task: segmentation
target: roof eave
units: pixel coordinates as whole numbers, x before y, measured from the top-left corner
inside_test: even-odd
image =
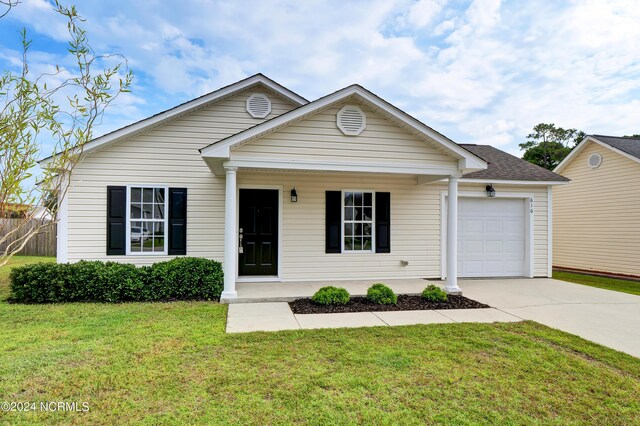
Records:
[[[229,97],[236,93],[256,85],[261,84],[283,96],[299,106],[307,104],[308,100],[274,81],[262,74],[255,75],[174,107],[96,138],[85,144],[82,150],[83,155],[109,144],[131,137],[160,125],[170,120],[175,119]],[[53,159],[54,155],[38,160],[38,164],[45,165]]]
[[[403,124],[404,128],[408,127],[426,136],[439,144],[453,156],[459,160],[459,169],[464,173],[486,169],[488,166],[486,162],[474,154],[460,146],[424,124],[358,85],[352,85],[277,117],[239,133],[211,144],[201,149],[200,152],[203,157],[213,157],[228,156],[232,148],[238,145],[260,137],[284,127],[309,115],[351,96],[356,96],[375,106],[377,112],[382,112]]]

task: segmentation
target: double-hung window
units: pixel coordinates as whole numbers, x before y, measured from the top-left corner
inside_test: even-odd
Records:
[[[343,252],[372,252],[374,245],[374,197],[374,193],[370,191],[343,191],[342,215],[343,223]]]
[[[167,254],[167,240],[166,236],[167,228],[167,187],[129,186],[128,191],[128,216],[127,220],[128,248],[128,254]]]

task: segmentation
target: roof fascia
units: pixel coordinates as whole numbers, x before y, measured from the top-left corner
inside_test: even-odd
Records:
[[[96,138],[86,143],[82,148],[81,153],[84,155],[103,146],[134,135],[164,123],[170,120],[178,117],[226,98],[236,93],[247,89],[258,84],[262,84],[277,93],[296,104],[298,106],[307,104],[309,101],[265,76],[260,73],[224,87],[220,89],[187,102],[104,135]],[[38,161],[39,164],[45,165],[55,156],[51,156]]]
[[[446,150],[459,160],[459,170],[482,170],[487,168],[486,162],[407,114],[396,108],[359,86],[353,84],[332,94],[319,99],[273,119],[205,147],[200,150],[202,157],[229,158],[231,149],[240,144],[267,134],[322,109],[349,97],[355,95],[374,106],[378,111],[382,111],[412,129],[442,145]]]

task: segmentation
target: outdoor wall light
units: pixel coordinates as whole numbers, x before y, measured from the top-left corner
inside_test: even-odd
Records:
[[[491,197],[492,198],[496,196],[496,192],[492,184],[490,184],[486,186],[486,189],[487,197]]]
[[[291,198],[291,202],[293,203],[296,203],[298,199],[297,192],[294,186],[293,190],[292,188],[290,194]]]

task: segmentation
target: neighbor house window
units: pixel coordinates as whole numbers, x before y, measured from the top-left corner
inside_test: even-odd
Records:
[[[343,247],[345,252],[373,252],[373,217],[374,193],[363,191],[343,191]]]
[[[166,234],[167,226],[167,190],[163,187],[136,187],[134,186],[129,188],[129,192],[128,196],[129,202],[128,232],[129,250],[129,254],[167,254],[167,246]]]

